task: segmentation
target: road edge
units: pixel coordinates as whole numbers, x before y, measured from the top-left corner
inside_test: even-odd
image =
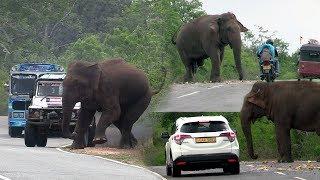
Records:
[[[79,153],[75,153],[63,150],[64,149],[60,149],[68,146],[70,145],[63,145],[65,146],[55,148],[56,150],[64,153],[71,154],[84,155],[93,157],[101,159],[112,162],[123,165],[136,168],[139,169],[141,169],[150,173],[158,177],[162,180],[167,180],[167,179],[159,174],[148,169],[140,166],[129,164],[115,160],[106,158],[99,156],[95,155],[83,154]]]

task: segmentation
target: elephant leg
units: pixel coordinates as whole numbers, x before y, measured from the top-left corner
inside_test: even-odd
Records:
[[[129,107],[127,109],[123,117],[120,121],[121,121],[121,132],[122,136],[120,144],[122,148],[132,148],[136,146],[137,144],[137,140],[131,132],[133,124],[137,121],[147,108],[150,102],[151,98],[151,97],[150,93],[147,93],[146,95],[137,102]]]
[[[107,138],[105,134],[106,129],[113,123],[116,121],[118,121],[120,116],[121,111],[120,106],[118,103],[111,108],[107,110],[103,111],[99,121],[97,124],[96,128],[95,137],[93,141],[94,144],[102,144],[106,142],[107,142]]]
[[[290,129],[289,127],[285,127],[278,125],[276,125],[276,136],[278,149],[280,156],[279,162],[293,162],[292,156],[291,153],[291,142],[290,133]]]
[[[187,57],[182,51],[183,50],[179,51],[179,53],[181,60],[182,60],[186,70],[186,72],[184,76],[184,81],[187,82],[193,82],[194,80],[194,75],[192,70],[193,68],[193,60]]]
[[[210,56],[212,66],[210,80],[213,82],[221,82],[220,71],[220,67],[221,63],[220,58],[220,53],[218,49],[216,48],[212,50],[211,49]]]
[[[114,124],[120,131],[121,133],[124,129],[124,128],[122,124],[121,125],[122,121],[120,121],[120,120],[125,119],[120,117],[120,119],[118,122],[117,120]],[[137,145],[138,140],[137,142],[137,140],[132,133],[131,131],[130,134],[130,138],[132,143],[133,141],[134,146]],[[127,122],[122,122],[125,124]]]
[[[93,117],[96,111],[94,110],[90,110],[81,108],[78,121],[77,122],[76,126],[75,131],[73,134],[74,141],[73,142],[71,146],[71,148],[76,149],[82,149],[85,147],[84,138],[85,131],[86,133],[88,129],[90,124],[91,124]]]
[[[224,50],[225,52],[224,47],[221,47],[220,50],[220,58],[221,64],[224,58]]]

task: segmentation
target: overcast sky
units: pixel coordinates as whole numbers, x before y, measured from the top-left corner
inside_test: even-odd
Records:
[[[236,15],[238,20],[249,29],[254,30],[256,25],[261,26],[271,31],[277,31],[277,36],[290,44],[289,49],[291,53],[300,47],[300,36],[303,36],[303,43],[305,43],[311,38],[320,40],[320,36],[319,32],[320,28],[320,0],[267,0],[263,1],[257,0],[201,0],[203,4],[203,9],[209,14],[218,14],[231,11]]]

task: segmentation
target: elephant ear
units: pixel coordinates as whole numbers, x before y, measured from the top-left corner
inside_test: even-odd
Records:
[[[94,93],[95,92],[98,90],[101,76],[102,71],[101,70],[99,63],[96,63],[88,67],[88,71],[92,74],[92,79],[90,79],[93,89]]]
[[[93,94],[98,90],[101,74],[101,69],[99,64],[97,63],[92,64],[90,63],[91,64],[86,64],[81,67],[77,69],[77,74],[75,77],[75,81],[82,85],[81,87],[86,89],[88,93],[92,93],[90,92],[91,90]]]
[[[247,101],[253,104],[258,106],[263,109],[265,109],[266,105],[264,100],[262,98],[261,93],[262,93],[260,89],[258,91],[253,93],[251,91],[250,93],[247,97]]]
[[[248,30],[245,26],[241,25],[243,24],[237,20],[236,20],[241,32],[247,32]]]

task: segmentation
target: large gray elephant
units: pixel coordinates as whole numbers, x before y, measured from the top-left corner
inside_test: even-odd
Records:
[[[247,148],[249,156],[253,159],[257,159],[257,155],[254,152],[253,147],[251,129],[251,123],[253,123],[259,118],[265,116],[275,124],[275,128],[278,151],[280,155],[279,162],[292,162],[290,130],[295,129],[304,131],[315,132],[320,136],[320,85],[314,82],[302,81],[284,81],[280,82],[275,82],[271,83],[263,82],[258,82],[254,84],[251,91],[245,96],[243,105],[240,114],[241,124],[247,143]]]
[[[181,58],[186,69],[186,73],[184,77],[184,81],[194,81],[194,74],[196,71],[197,67],[204,65],[204,60],[209,57],[211,58],[212,66],[210,80],[214,82],[221,82],[220,73],[220,69],[221,63],[224,57],[224,49],[228,44],[233,50],[234,58],[237,70],[239,74],[239,79],[243,80],[243,71],[241,65],[241,38],[240,33],[248,31],[248,29],[241,24],[233,13],[228,12],[220,15],[205,15],[183,25],[177,33],[172,39],[172,43],[175,44],[179,52]]]
[[[161,90],[155,91],[151,90],[148,80],[145,73],[133,66],[128,64],[123,59],[113,59],[97,63],[81,62],[71,63],[68,67],[67,74],[63,82],[63,114],[62,131],[63,137],[74,139],[72,148],[85,148],[84,135],[88,130],[90,124],[97,110],[103,113],[96,127],[94,143],[97,144],[106,142],[105,131],[108,126],[115,124],[119,129],[122,135],[121,142],[121,146],[125,148],[131,148],[135,146],[136,140],[131,132],[132,127],[149,105],[152,96],[158,93]],[[68,130],[73,108],[76,102],[81,102],[81,108],[77,125],[73,134]],[[160,88],[164,85],[164,80]]]

